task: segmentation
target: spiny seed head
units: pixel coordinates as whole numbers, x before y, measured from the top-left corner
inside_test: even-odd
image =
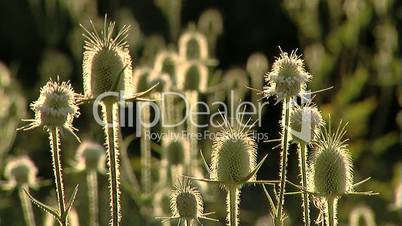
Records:
[[[290,128],[298,133],[293,133],[292,137],[295,141],[300,142],[304,142],[308,143],[315,138],[318,132],[320,127],[323,123],[322,117],[318,109],[314,106],[298,106],[292,110],[290,117]]]
[[[164,189],[160,189],[155,193],[155,197],[153,200],[153,205],[155,209],[155,215],[161,215],[170,214],[171,212],[170,203],[171,199],[170,194],[170,189],[166,188],[162,188]]]
[[[281,52],[280,57],[276,59],[272,67],[271,72],[267,73],[265,79],[267,83],[266,87],[264,87],[264,92],[267,97],[271,96],[275,96],[280,101],[286,98],[291,98],[296,96],[305,90],[306,83],[312,76],[306,71],[304,65],[304,61],[296,53],[296,51],[292,51],[289,55],[287,52]]]
[[[71,86],[70,82],[64,82],[54,81],[50,80],[41,88],[40,95],[37,101],[36,101],[31,104],[31,108],[35,113],[35,119],[26,129],[30,129],[38,126],[53,127],[63,127],[71,131],[73,129],[72,122],[74,118],[79,116],[79,111],[78,107],[75,102],[75,93]]]
[[[257,146],[255,140],[251,137],[249,133],[244,131],[244,128],[224,128],[220,134],[216,138],[213,142],[212,155],[211,178],[219,181],[227,188],[241,185],[241,180],[248,176],[255,167],[256,165],[256,148]],[[255,181],[255,175],[250,179]]]
[[[172,165],[179,165],[184,163],[186,157],[186,153],[187,153],[190,151],[188,150],[189,144],[186,140],[182,139],[175,139],[171,141],[170,141],[166,149],[168,162]]]
[[[208,9],[203,12],[200,17],[198,21],[198,26],[199,30],[203,32],[206,35],[211,36],[215,36],[215,37],[219,35],[223,32],[223,21],[221,13],[218,10],[214,9]]]
[[[249,78],[248,78],[246,73],[243,69],[238,67],[234,67],[225,72],[224,77],[226,87],[227,91],[234,91],[240,95],[240,98],[248,92],[247,86],[249,85]]]
[[[179,55],[182,60],[187,61],[195,60],[202,61],[207,60],[209,56],[208,49],[208,43],[206,37],[202,34],[198,32],[193,28],[181,35],[179,39]]]
[[[127,96],[133,93],[131,59],[126,38],[127,40],[128,27],[125,26],[113,37],[115,22],[110,22],[107,26],[107,18],[105,17],[103,28],[99,34],[91,20],[92,31],[87,30],[86,28],[82,26],[85,31],[84,37],[85,37],[83,66],[84,86],[84,92],[87,97],[96,97],[104,92],[124,90]],[[111,90],[115,84],[118,84],[117,90]],[[121,74],[121,80],[118,79]]]
[[[190,181],[188,179],[184,179],[177,184],[172,192],[171,201],[171,209],[174,216],[179,217],[183,219],[196,219],[203,215],[203,203],[201,195],[197,188],[192,186]]]
[[[106,159],[106,153],[103,147],[104,146],[99,145],[99,144],[88,141],[83,141],[85,142],[82,142],[78,149],[76,154],[76,158],[78,161],[78,165],[77,167],[81,169],[93,170],[97,170],[101,172],[104,170],[105,163]]]
[[[336,132],[332,134],[330,125],[328,131],[326,128],[321,131],[317,139],[316,144],[318,150],[314,158],[312,165],[312,183],[314,191],[326,196],[341,195],[350,192],[352,189],[352,162],[348,153],[346,142],[343,138],[346,132],[345,127],[340,123]]]
[[[171,76],[169,74],[155,71],[154,69],[150,74],[148,78],[148,86],[151,87],[157,85],[155,84],[159,84],[151,91],[154,93],[164,93],[162,92],[171,90],[172,86]]]
[[[208,69],[205,65],[195,62],[186,62],[181,65],[178,69],[177,78],[177,85],[178,89],[185,91],[189,90],[192,91],[206,92],[207,88],[208,78]]]
[[[37,186],[37,175],[38,171],[36,167],[32,161],[26,156],[22,156],[14,159],[10,159],[7,163],[5,167],[5,176],[9,181],[12,186],[12,187],[17,186],[27,185],[31,187],[33,187]]]

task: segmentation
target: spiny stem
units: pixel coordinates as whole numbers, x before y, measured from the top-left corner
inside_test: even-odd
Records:
[[[87,172],[87,182],[88,190],[89,210],[89,222],[90,226],[97,226],[99,225],[98,208],[99,208],[98,203],[98,181],[97,174],[96,170],[91,170]]]
[[[18,192],[25,221],[27,226],[36,226],[31,202],[25,193],[24,190],[28,190],[28,187],[24,185],[18,188]]]
[[[190,115],[187,122],[187,129],[189,133],[191,136],[189,140],[190,142],[190,148],[191,152],[190,159],[190,164],[186,173],[193,175],[194,168],[197,166],[198,162],[198,150],[199,152],[197,139],[192,136],[197,136],[198,130],[197,131],[198,119],[198,115],[192,113],[197,113],[198,111],[198,104],[197,106],[198,98],[198,92],[196,91],[189,91],[185,94],[187,94],[187,100],[189,100],[189,105],[191,106],[191,110]]]
[[[145,194],[149,194],[150,193],[152,188],[151,179],[151,142],[149,136],[150,129],[148,125],[150,121],[150,106],[146,103],[139,103],[142,105],[141,108],[141,120],[144,124],[141,128],[141,139],[140,143],[141,153],[141,180],[143,188],[143,190]]]
[[[336,202],[337,202],[336,198],[332,197],[328,197],[330,198],[327,198],[327,214],[326,212],[327,217],[326,222],[327,220],[327,226],[335,226],[337,225],[336,210]]]
[[[119,177],[119,165],[118,158],[119,152],[118,129],[119,124],[118,113],[118,106],[119,105],[105,102],[102,105],[104,117],[104,130],[106,137],[106,145],[108,162],[109,174],[109,187],[110,197],[111,217],[110,226],[118,226],[120,221],[120,200]],[[108,125],[111,124],[111,127]]]
[[[64,188],[62,176],[62,171],[60,159],[60,129],[57,127],[51,127],[53,128],[49,128],[50,132],[50,138],[51,148],[52,158],[53,168],[56,186],[56,190],[59,208],[59,211],[60,215],[64,214],[65,212],[65,201]],[[60,221],[60,225],[63,226],[67,226],[68,222],[67,221],[67,216],[64,220],[63,217]]]
[[[288,132],[290,112],[291,109],[290,100],[291,99],[287,98],[283,101],[283,112],[282,125],[283,129],[282,140],[281,146],[282,146],[280,170],[280,189],[278,201],[277,213],[275,217],[275,225],[283,225],[283,213],[284,199],[286,180],[287,169],[288,147],[288,140],[289,132]]]
[[[238,225],[238,221],[237,216],[238,218],[239,193],[238,188],[234,187],[228,190],[228,212],[229,210],[228,216],[228,220],[229,226],[236,226]]]
[[[299,164],[301,175],[301,184],[303,188],[307,188],[307,148],[305,143],[300,141],[299,146]],[[309,194],[306,192],[302,192],[302,197],[303,217],[305,225],[308,226],[310,225],[309,206]]]

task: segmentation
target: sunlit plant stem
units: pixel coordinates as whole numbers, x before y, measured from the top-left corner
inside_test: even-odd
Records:
[[[143,188],[144,193],[148,194],[149,193],[150,193],[152,188],[151,179],[151,143],[150,139],[148,135],[150,131],[150,129],[148,125],[150,121],[150,107],[148,103],[140,103],[141,109],[141,117],[142,123],[144,123],[141,127],[141,145],[140,143],[141,151],[141,180]]]
[[[303,188],[307,188],[307,147],[305,142],[300,142],[299,145],[299,164],[301,175],[301,184]],[[310,225],[309,206],[309,195],[307,192],[303,192],[302,194],[302,198],[303,206],[302,204],[303,209],[303,213],[304,221],[305,225],[308,226]]]
[[[239,191],[237,187],[232,187],[234,188],[230,188],[228,192],[228,204],[230,207],[229,206],[228,221],[230,226],[237,226],[238,224],[238,218],[237,220],[238,215],[239,197]]]
[[[65,201],[64,188],[62,176],[62,171],[60,159],[60,129],[57,127],[51,127],[50,129],[49,127],[50,135],[50,143],[51,147],[52,159],[54,174],[56,186],[56,190],[59,208],[59,213],[65,213],[66,211],[65,206],[66,208]],[[59,222],[61,226],[66,226],[68,225],[67,218],[61,218],[60,217]]]
[[[87,181],[88,191],[89,211],[89,225],[92,226],[98,226],[99,224],[98,207],[99,209],[98,194],[98,178],[96,169],[92,169],[87,172]]]
[[[27,195],[27,194],[23,191],[28,189],[28,186],[24,185],[18,188],[18,190],[19,197],[21,204],[21,205],[23,212],[25,222],[27,226],[36,226],[33,211],[32,204]]]

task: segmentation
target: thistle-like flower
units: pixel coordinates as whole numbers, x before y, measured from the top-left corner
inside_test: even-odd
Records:
[[[27,125],[20,128],[22,130],[29,130],[41,126],[43,126],[49,129],[57,127],[60,128],[64,128],[69,131],[78,138],[75,134],[76,129],[72,126],[73,119],[79,117],[79,109],[75,102],[75,93],[71,86],[70,82],[66,82],[54,81],[50,80],[41,88],[40,95],[37,101],[34,102],[30,105],[35,114],[35,118],[33,119],[23,120],[31,122],[31,123]]]
[[[190,29],[186,32],[181,35],[178,42],[179,48],[179,55],[182,61],[190,61],[195,60],[199,61],[204,62],[208,61],[209,54],[208,47],[208,43],[206,37],[202,34],[197,31],[196,31],[194,27],[190,27]]]
[[[278,102],[287,99],[294,97],[302,93],[305,89],[306,83],[312,76],[306,71],[304,65],[304,61],[296,53],[296,51],[292,51],[290,54],[281,51],[280,57],[276,59],[272,67],[271,72],[267,73],[265,79],[267,84],[264,88],[264,94],[266,97],[275,96]]]
[[[38,171],[36,167],[32,161],[26,156],[21,156],[21,157],[10,159],[7,163],[4,170],[4,175],[8,182],[6,187],[12,189],[16,187],[27,186],[35,189],[38,185],[37,177]]]
[[[172,217],[161,217],[159,218],[165,220],[163,221],[177,219],[179,220],[178,225],[183,221],[188,225],[193,225],[193,222],[197,222],[201,225],[200,219],[215,221],[215,219],[207,217],[209,215],[213,213],[204,213],[203,201],[201,194],[197,188],[192,186],[190,180],[184,178],[183,180],[179,181],[175,187],[172,191],[170,202],[170,206],[172,214]]]
[[[321,115],[317,107],[313,106],[298,106],[292,109],[290,116],[290,127],[292,130],[291,132],[293,136],[291,137],[297,142],[309,143],[314,140],[319,131],[320,126],[324,123]]]
[[[81,26],[85,31],[84,35],[85,39],[83,65],[84,93],[86,98],[95,98],[102,93],[110,91],[119,91],[124,90],[127,97],[133,94],[132,75],[132,61],[129,52],[127,41],[129,26],[123,26],[114,37],[115,22],[110,22],[107,25],[107,19],[105,15],[103,28],[99,34],[91,20],[92,31],[87,29],[81,25]]]
[[[186,157],[189,153],[189,144],[186,140],[182,139],[172,139],[168,144],[166,149],[167,155],[167,159],[170,165],[175,166],[186,163],[185,162]]]

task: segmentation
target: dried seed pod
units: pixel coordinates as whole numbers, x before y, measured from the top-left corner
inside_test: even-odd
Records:
[[[177,71],[177,67],[179,60],[178,54],[173,51],[164,50],[159,52],[158,53],[155,58],[154,66],[154,70],[159,73],[167,73],[170,77],[171,78],[173,83],[175,84],[175,78]]]
[[[347,146],[343,137],[346,132],[345,127],[340,124],[336,132],[334,134],[329,130],[325,129],[321,131],[317,139],[316,144],[318,149],[312,163],[312,183],[314,191],[325,196],[336,196],[348,193],[352,190],[352,162],[347,149],[346,148]]]
[[[296,96],[305,90],[306,82],[312,77],[305,69],[304,65],[304,61],[294,51],[289,54],[285,52],[281,52],[280,56],[275,61],[270,72],[266,75],[265,79],[267,84],[264,88],[264,92],[267,97],[272,96],[276,96],[279,102],[286,98],[291,98]]]
[[[317,134],[320,127],[323,123],[322,117],[318,109],[314,106],[299,106],[292,109],[290,116],[290,128],[294,131],[291,131],[293,139],[297,142],[302,142],[309,143],[314,139]]]
[[[183,139],[176,139],[171,141],[170,141],[166,149],[168,162],[172,165],[177,165],[184,164],[187,153],[189,153],[188,147],[189,149],[189,143]]]
[[[230,129],[225,130],[214,140],[212,154],[211,178],[219,181],[227,188],[242,186],[241,180],[248,176],[256,166],[256,143],[253,138],[249,136],[249,134],[243,131],[243,129],[230,128]],[[255,175],[250,179],[255,181]]]
[[[119,91],[124,90],[127,96],[133,93],[131,59],[126,38],[127,40],[128,27],[125,26],[113,37],[115,22],[110,22],[107,26],[107,18],[105,17],[103,28],[100,33],[97,32],[91,20],[91,24],[93,29],[91,32],[82,26],[86,33],[83,35],[86,39],[84,49],[83,69],[84,87],[84,92],[87,97],[96,97],[104,92],[113,91]],[[118,84],[116,90],[112,90],[115,84]],[[120,81],[120,74],[122,81]]]
[[[17,158],[11,159],[8,161],[5,167],[4,173],[5,177],[9,180],[9,182],[12,187],[16,186],[20,186],[27,185],[30,187],[34,187],[37,186],[37,177],[38,171],[36,167],[32,161],[26,156],[22,156]]]
[[[171,198],[171,209],[174,216],[177,216],[183,219],[190,220],[195,220],[203,215],[203,203],[202,198],[200,193],[196,187],[192,187],[190,181],[186,179],[178,183],[173,191]]]
[[[104,146],[99,145],[99,144],[88,141],[83,141],[85,142],[82,142],[78,149],[76,154],[76,158],[78,161],[78,168],[89,170],[95,170],[100,172],[104,171],[104,169],[106,158],[106,153],[103,147]]]

